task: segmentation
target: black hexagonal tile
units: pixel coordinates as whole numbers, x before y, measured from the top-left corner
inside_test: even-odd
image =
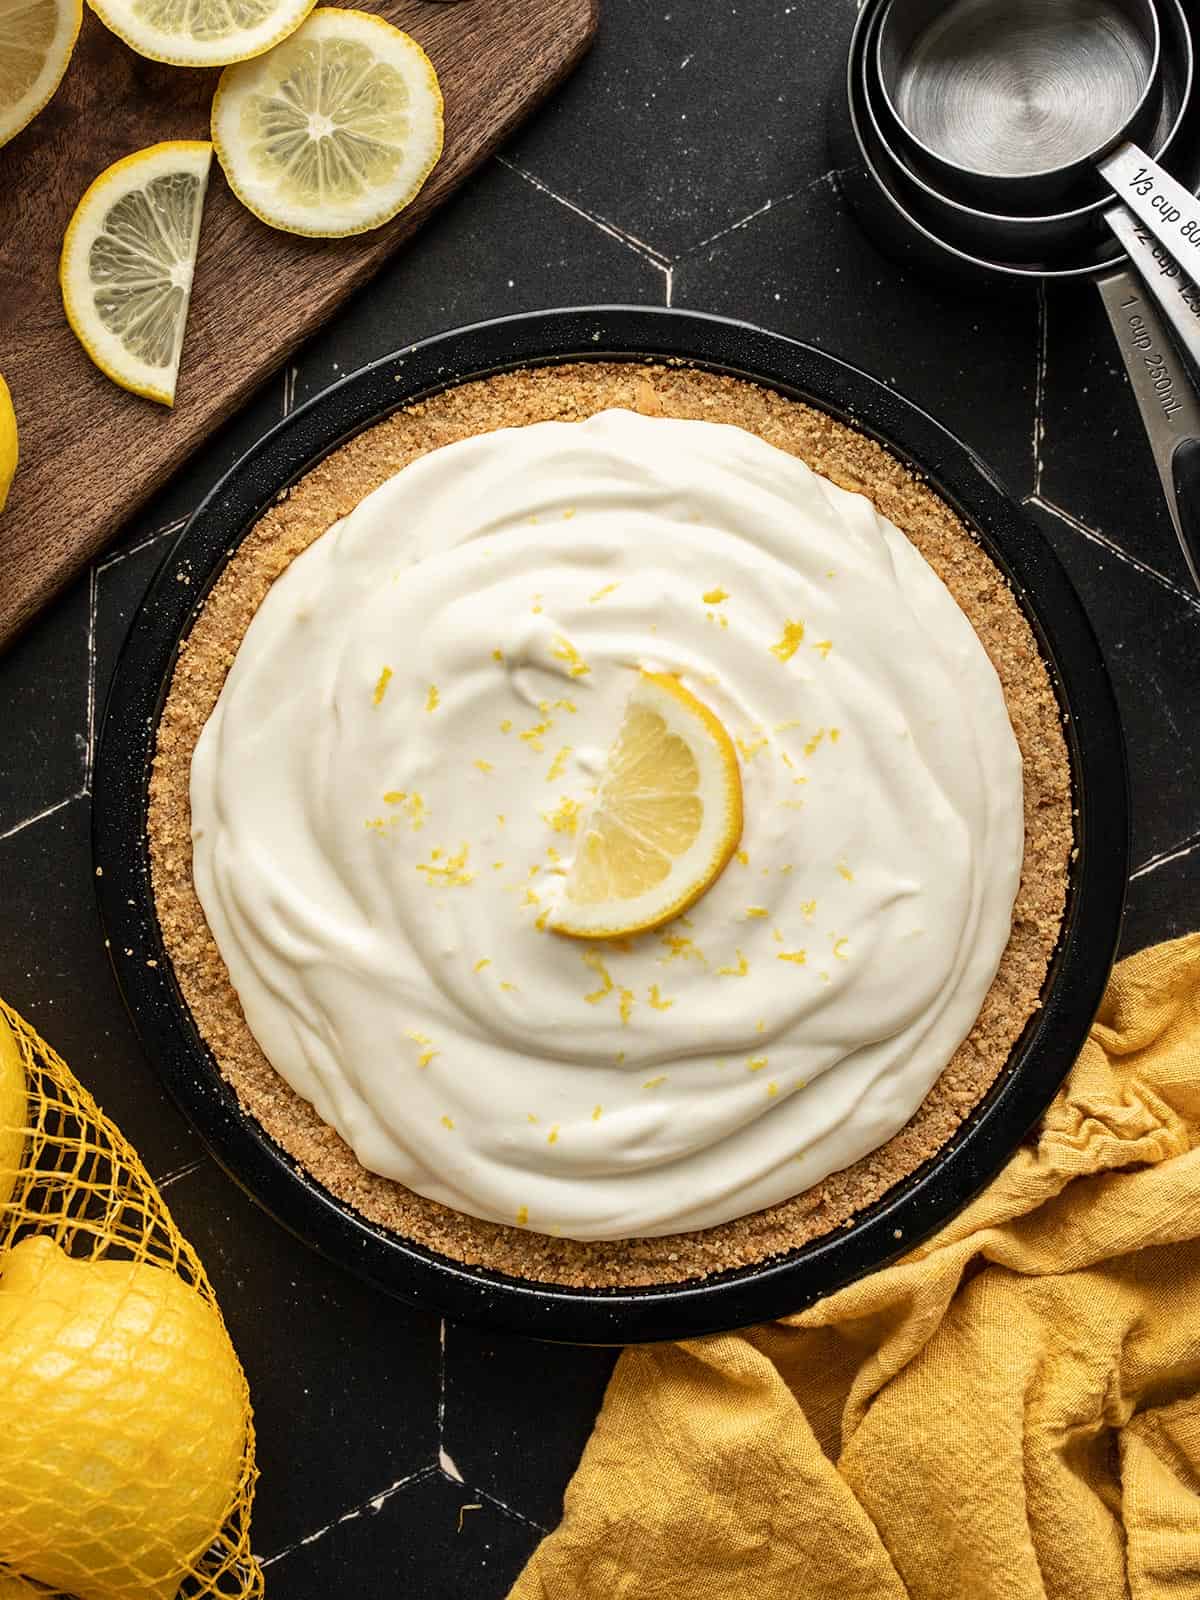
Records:
[[[1200,906],[1200,834],[1200,829],[1164,860],[1145,865],[1135,871],[1130,883],[1122,934],[1121,954],[1129,954],[1161,940],[1175,938],[1194,931],[1197,926],[1196,906]]]
[[[35,816],[81,791],[86,780],[88,712],[88,583],[76,583],[0,657],[0,727],[8,736],[0,763],[0,839]],[[19,732],[19,748],[10,741]]]
[[[254,1512],[254,1548],[267,1553],[302,1539],[320,1519],[318,1508],[336,1509],[364,1503],[384,1486],[435,1461],[439,1354],[437,1320],[376,1291],[317,1255],[274,1222],[208,1159],[165,1191],[174,1216],[200,1254],[211,1279],[248,1378],[255,1412],[261,1480]]]
[[[673,270],[673,304],[743,318],[819,346],[872,373],[924,407],[973,447],[1020,496],[1031,488],[1037,340],[1037,304],[1034,292],[994,303],[937,286],[907,274],[867,242],[841,200],[833,180],[821,180],[677,262]]]
[[[541,1344],[493,1335],[449,1323],[446,1332],[444,1410],[441,1444],[465,1482],[492,1492],[543,1525],[553,1526],[560,1517],[563,1490],[577,1465],[617,1356],[616,1350]],[[536,1418],[536,1426],[513,1430],[513,1417]]]
[[[842,64],[855,10],[852,0],[815,5],[801,0],[671,0],[602,0],[600,34],[587,61],[551,104],[513,139],[506,154],[560,193],[669,255],[678,254],[759,206],[804,186],[826,167],[823,102]]]
[[[1197,699],[1195,665],[1200,649],[1200,598],[1167,586],[1059,517],[1035,505],[1029,509],[1067,569],[1096,629],[1121,710],[1129,757],[1133,821],[1132,851],[1135,864],[1174,846],[1200,825],[1195,776],[1200,758],[1200,723],[1196,716]]]
[[[388,1481],[373,1498],[351,1506],[327,1527],[320,1525],[309,1536],[269,1561],[266,1570],[267,1592],[281,1600],[332,1600],[333,1596],[398,1597],[414,1600],[502,1600],[540,1539],[540,1531],[488,1499],[456,1484],[432,1468],[410,1480]]]
[[[314,337],[302,352],[293,393],[298,404],[360,366],[427,336],[485,318],[561,304],[664,301],[665,275],[646,259],[495,161],[484,168],[341,313],[331,326]]]
[[[179,1168],[198,1152],[198,1141],[170,1102],[142,1052],[112,977],[95,906],[88,803],[81,798],[0,843],[0,874],[6,933],[0,940],[0,993],[46,1038],[136,1146],[154,1176]]]
[[[1088,285],[1046,291],[1045,364],[1041,421],[1039,493],[1138,559],[1184,586],[1189,581],[1127,376],[1100,299]]]

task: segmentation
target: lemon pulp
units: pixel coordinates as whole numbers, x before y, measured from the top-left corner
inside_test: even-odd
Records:
[[[244,60],[269,50],[302,23],[314,0],[89,0],[102,21],[140,55],[171,64],[187,66],[220,66]]]
[[[735,851],[743,828],[741,780],[735,748],[720,720],[673,676],[643,672],[628,704],[592,807],[585,821],[576,857],[566,881],[564,903],[551,923],[556,931],[579,937],[611,937],[652,928],[681,913],[715,882]]]
[[[268,56],[224,72],[213,105],[212,129],[217,155],[236,194],[261,220],[286,231],[326,236],[358,233],[382,224],[409,202],[422,186],[442,148],[442,98],[433,66],[414,40],[381,19],[356,11],[321,8],[293,35]]]
[[[67,319],[92,360],[121,386],[167,405],[173,404],[212,148],[207,142],[175,141],[150,147],[112,165],[92,184],[77,206],[64,240],[60,277]]]
[[[0,0],[0,146],[13,137],[33,119],[57,89],[69,62],[81,21],[81,0]]]

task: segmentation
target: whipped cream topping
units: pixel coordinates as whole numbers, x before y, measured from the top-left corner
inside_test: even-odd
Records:
[[[471,1215],[583,1240],[699,1230],[790,1197],[883,1144],[910,1117],[975,1020],[1008,939],[1023,850],[1021,762],[996,674],[969,623],[920,553],[862,496],[846,492],[756,436],[735,427],[609,411],[580,423],[547,422],[478,436],[434,451],[397,473],[290,564],[253,618],[193,757],[191,784],[195,887],[251,1029],[273,1066],[347,1140],[364,1166]],[[677,673],[738,742],[746,820],[739,854],[685,918],[655,932],[594,946],[545,927],[637,668]]]

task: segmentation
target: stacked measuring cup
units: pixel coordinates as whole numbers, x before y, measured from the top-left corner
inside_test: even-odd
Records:
[[[1101,293],[1139,403],[1177,532],[1194,579],[1200,585],[1200,332],[1200,103],[1192,31],[1184,0],[864,0],[852,37],[846,78],[833,115],[832,144],[844,191],[866,227],[891,252],[918,269],[992,285],[1032,280],[1094,280]]]

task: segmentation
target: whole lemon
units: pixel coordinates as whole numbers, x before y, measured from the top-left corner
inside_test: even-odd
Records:
[[[23,1152],[27,1119],[27,1098],[25,1069],[15,1035],[4,1017],[0,1013],[0,1214],[12,1196]]]
[[[0,1431],[0,1561],[15,1571],[88,1600],[174,1599],[183,1571],[216,1537],[234,1498],[241,1470],[245,1431],[244,1385],[237,1359],[217,1313],[173,1273],[149,1264],[71,1259],[47,1236],[30,1236],[15,1246],[0,1263],[0,1382],[4,1424]]]
[[[18,464],[18,434],[16,418],[9,389],[4,379],[0,375],[0,511],[3,511],[9,489]]]

